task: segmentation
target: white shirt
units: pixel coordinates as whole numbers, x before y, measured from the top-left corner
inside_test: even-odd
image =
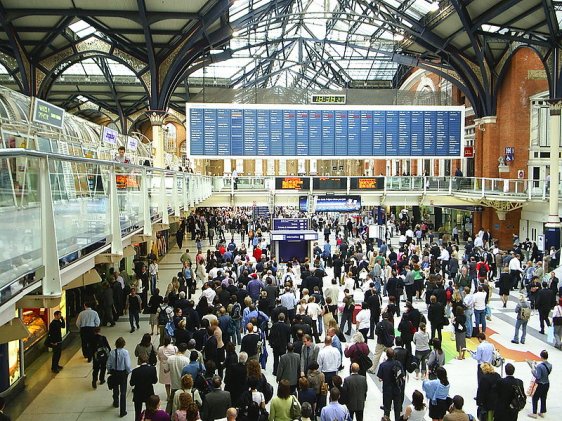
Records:
[[[479,236],[475,238],[474,242],[474,246],[477,247],[483,247],[483,241],[482,237]]]
[[[202,291],[202,295],[205,296],[208,302],[208,304],[212,306],[213,304],[214,299],[216,295],[216,293],[213,289],[209,288],[206,289]]]
[[[463,302],[467,308],[467,309],[472,310],[473,310],[474,306],[474,298],[473,294],[467,294],[464,299]]]
[[[158,264],[156,263],[151,263],[149,266],[149,271],[150,275],[156,276],[158,273]]]
[[[451,258],[450,257],[449,253],[447,249],[443,248],[441,251],[440,255],[438,259],[443,261],[447,261]]]
[[[307,304],[307,313],[314,321],[318,320],[318,316],[321,315],[322,311],[321,307],[315,302],[312,302]]]
[[[346,276],[344,282],[344,286],[351,291],[355,290],[354,289],[355,284],[355,280],[353,278]]]
[[[169,357],[167,361],[168,367],[170,371],[171,387],[173,389],[181,389],[181,373],[184,367],[189,364],[190,360],[188,357],[183,354],[177,354]]]
[[[486,294],[484,291],[480,291],[473,294],[474,302],[474,309],[477,310],[485,310],[486,304],[485,299],[486,301]]]
[[[360,311],[359,312],[356,317],[357,327],[358,330],[362,329],[366,329],[370,328],[370,310],[368,309],[364,309]]]
[[[318,356],[317,361],[319,365],[319,370],[324,373],[329,372],[337,372],[341,364],[341,354],[337,349],[332,346],[326,346],[320,350]]]
[[[405,233],[406,237],[411,238],[415,237],[414,236],[414,232],[410,229],[408,229]]]
[[[509,264],[508,266],[510,271],[513,270],[519,271],[522,272],[521,264],[519,260],[519,259],[514,257],[510,259]]]

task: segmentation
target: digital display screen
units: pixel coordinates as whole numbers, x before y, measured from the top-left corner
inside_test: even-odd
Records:
[[[352,195],[348,196],[313,196],[313,203],[309,204],[309,196],[299,196],[299,208],[301,211],[322,212],[357,212],[361,210],[361,197],[357,195]]]
[[[313,178],[313,189],[318,190],[347,190],[347,179],[344,177],[320,177],[318,178]]]
[[[350,190],[384,190],[384,177],[352,177],[350,180]]]
[[[311,99],[311,103],[316,104],[322,104],[326,103],[331,104],[345,104],[346,102],[346,95],[312,95]]]
[[[310,189],[310,179],[306,177],[275,177],[275,188],[278,190],[293,190]]]

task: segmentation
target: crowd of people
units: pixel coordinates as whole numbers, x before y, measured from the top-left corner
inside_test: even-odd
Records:
[[[212,420],[220,419],[289,421],[294,419],[327,421],[369,418],[364,413],[370,373],[381,386],[383,415],[399,420],[464,420],[472,419],[463,410],[463,396],[450,397],[443,345],[445,328],[455,340],[458,360],[465,359],[468,338],[477,337],[479,344],[472,356],[477,362],[478,388],[476,398],[480,420],[516,420],[520,407],[513,407],[523,386],[514,376],[514,365],[505,364],[505,378],[501,378],[494,366],[505,363],[486,337],[486,323],[492,316],[489,303],[496,285],[505,308],[512,290],[520,290],[513,343],[525,343],[527,322],[537,311],[543,332],[543,323],[550,327],[550,311],[554,308],[554,345],[560,349],[562,311],[557,278],[542,269],[543,261],[516,241],[511,251],[500,250],[486,231],[482,230],[461,249],[456,241],[434,236],[426,223],[412,223],[406,213],[388,220],[400,234],[396,245],[384,240],[377,244],[367,234],[370,219],[314,218],[314,227],[326,235],[324,245],[315,244],[311,259],[278,264],[265,235],[268,227],[262,220],[254,221],[249,211],[201,209],[182,222],[182,229],[195,243],[195,252],[186,249],[178,263],[178,273],[165,288],[156,284],[157,268],[141,267],[140,282],[133,283],[121,298],[122,309],[100,307],[102,320],[88,303],[76,322],[81,334],[84,357],[93,363],[92,388],[107,381],[113,390],[113,405],[120,408],[121,417],[127,414],[125,397],[128,384],[134,387],[135,419]],[[120,312],[128,312],[132,332],[139,327],[139,313],[148,313],[151,330],[133,350],[138,364],[133,370],[124,338],[119,336],[112,349],[98,326],[113,323]],[[535,384],[530,417],[545,415],[551,365],[548,361],[548,352],[541,353],[542,362],[532,367]],[[160,398],[153,391],[157,381],[166,387],[166,407],[160,410]],[[410,397],[410,405],[404,406],[406,382],[422,381]],[[277,384],[270,384],[264,374],[270,356],[273,361],[272,373]],[[121,283],[119,272],[104,291],[114,297],[115,283]],[[211,247],[205,252],[202,241],[208,239]],[[158,334],[158,347],[151,339]]]

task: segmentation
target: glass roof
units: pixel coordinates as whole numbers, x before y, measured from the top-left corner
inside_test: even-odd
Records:
[[[94,58],[89,58],[74,64],[67,68],[62,74],[72,76],[76,75],[85,76],[103,76],[103,72],[99,65],[99,60],[95,60]],[[134,72],[126,66],[114,60],[105,58],[103,59],[107,64],[109,70],[113,76],[135,76]]]
[[[97,31],[92,27],[92,26],[85,22],[81,20],[79,20],[69,25],[68,28],[79,38],[84,38],[93,33]]]
[[[252,22],[252,12],[268,6],[273,0],[236,0],[230,9],[230,24],[236,30],[229,46],[233,52],[232,59],[208,65],[190,75],[191,83],[205,77],[204,84],[216,84],[218,80],[228,80],[228,85],[235,88],[254,86],[266,88],[275,86],[286,87],[307,87],[327,89],[341,89],[353,81],[392,80],[399,65],[392,61],[392,53],[401,51],[400,44],[404,36],[394,25],[390,25],[381,11],[382,5],[404,10],[417,20],[438,9],[438,1],[426,0],[388,0],[379,3],[364,0],[297,0],[290,2],[282,12],[271,13],[258,21]]]

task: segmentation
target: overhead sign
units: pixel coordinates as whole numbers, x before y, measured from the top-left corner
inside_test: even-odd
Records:
[[[275,190],[298,190],[303,189],[307,190],[310,189],[310,179],[307,177],[275,177]]]
[[[384,177],[352,177],[350,180],[350,190],[384,190]]]
[[[44,124],[61,129],[62,129],[64,121],[65,110],[62,108],[53,105],[43,100],[36,98],[33,99],[32,121]]]
[[[138,147],[138,141],[136,138],[128,136],[127,139],[127,149],[131,151],[136,151]]]
[[[309,220],[305,218],[274,218],[273,221],[273,230],[298,231],[309,230]]]
[[[389,158],[399,158],[414,157],[419,158],[442,157],[461,158],[463,153],[464,121],[464,106],[383,106],[304,105],[248,104],[200,104],[188,103],[186,113],[188,154],[207,158],[282,157],[293,159],[301,157],[322,158],[366,157]]]
[[[318,190],[347,190],[347,177],[318,177],[313,179],[313,189]]]
[[[118,133],[117,131],[112,129],[108,127],[104,127],[102,133],[102,141],[106,143],[109,143],[114,145],[117,143]]]
[[[466,158],[473,158],[474,156],[474,147],[470,146],[466,146],[465,148],[464,146],[464,152],[463,157]]]
[[[352,195],[348,196],[313,196],[313,203],[310,204],[310,210],[313,212],[356,212],[361,210],[361,197],[358,195]],[[299,210],[305,212],[309,210],[308,196],[299,196]]]
[[[328,95],[318,94],[316,95],[311,95],[311,101],[309,101],[313,104],[346,104],[346,95],[344,94]]]

